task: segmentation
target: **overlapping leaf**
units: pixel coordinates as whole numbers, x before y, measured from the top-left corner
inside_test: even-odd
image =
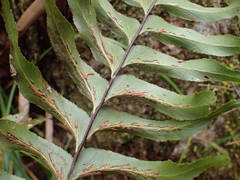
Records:
[[[202,128],[206,126],[212,119],[207,119],[192,121],[185,121],[183,122],[171,120],[165,121],[158,121],[145,119],[122,112],[116,111],[110,108],[106,108],[99,114],[97,119],[92,129],[92,133],[99,131],[115,131],[126,132],[134,135],[139,136],[157,141],[161,141],[176,140],[183,139],[190,136],[198,131]]]
[[[154,85],[142,80],[138,79],[133,76],[127,75],[122,75],[117,79],[109,93],[108,99],[118,96],[126,96],[139,98],[148,100],[148,103],[155,108],[160,112],[178,120],[192,120],[201,118],[206,117],[209,113],[209,105],[215,103],[216,99],[213,93],[209,91],[205,91],[193,94],[186,96],[177,94],[171,91],[161,88],[158,86]]]
[[[93,3],[96,9],[98,15],[100,19],[102,19],[113,28],[113,31],[115,28],[117,33],[120,32],[120,37],[124,37],[125,36],[127,40],[126,40],[129,44],[132,39],[140,24],[139,23],[136,19],[125,16],[116,11],[112,6],[108,0],[95,0],[97,1],[93,1]]]
[[[27,98],[31,102],[35,104],[43,109],[48,112],[52,114],[63,123],[68,130],[73,134],[76,139],[77,144],[80,142],[89,120],[89,118],[86,112],[79,108],[74,104],[63,97],[50,87],[47,83],[42,77],[41,73],[35,65],[26,60],[18,46],[18,36],[16,30],[13,16],[10,10],[9,1],[5,0],[1,2],[3,3],[3,7],[4,19],[12,48],[11,51],[13,57],[12,62],[13,67],[16,74],[16,80],[21,91]]]
[[[226,81],[233,81],[240,82],[240,71],[235,71],[228,68],[223,64],[218,63],[216,60],[210,59],[198,59],[185,61],[179,60],[175,58],[152,49],[145,46],[135,46],[128,57],[127,62],[126,60],[125,66],[138,64],[141,65],[142,69],[148,72],[162,73],[171,77],[184,80],[202,82],[200,81],[205,81],[213,79],[213,80]]]
[[[0,143],[4,146],[9,146],[6,148],[12,148],[15,150],[21,151],[28,155],[29,155],[38,161],[45,166],[50,169],[57,179],[65,179],[71,163],[72,159],[71,155],[59,147],[38,136],[31,132],[27,130],[25,126],[16,123],[11,121],[5,120],[0,120],[0,136],[5,138],[7,141],[1,138]]]
[[[68,66],[71,76],[78,87],[94,104],[94,111],[100,101],[104,102],[116,96],[128,96],[143,99],[150,105],[159,111],[171,117],[182,121],[167,121],[163,122],[144,119],[107,108],[100,107],[100,113],[96,115],[96,122],[87,137],[98,131],[106,130],[123,131],[147,138],[160,141],[181,139],[191,135],[201,128],[207,125],[218,114],[239,106],[239,101],[233,101],[211,113],[209,106],[215,102],[215,97],[212,92],[204,91],[186,96],[177,94],[131,76],[123,75],[119,77],[111,84],[106,99],[104,93],[108,83],[97,74],[94,70],[81,60],[75,44],[74,31],[70,24],[63,16],[57,8],[53,0],[47,0],[48,23],[51,40],[56,51]],[[96,149],[84,149],[81,153],[70,179],[74,179],[104,172],[124,173],[135,177],[140,176],[146,179],[173,180],[177,179],[189,180],[195,177],[208,168],[227,163],[229,160],[226,154],[201,159],[191,163],[179,164],[170,161],[162,162],[152,162],[139,160],[108,151]],[[21,90],[29,100],[54,115],[65,124],[75,137],[77,145],[81,142],[89,121],[88,115],[82,110],[61,96],[44,81],[39,70],[25,59],[18,46],[18,40],[13,17],[9,10],[9,4],[8,0],[3,0],[3,11],[7,29],[12,47],[13,58],[12,63],[15,69],[18,84]],[[102,18],[111,22],[113,26],[126,36],[128,44],[140,23],[135,20],[131,19],[116,12],[108,1],[100,1],[83,0],[75,1],[67,0],[73,13],[74,22],[82,38],[89,46],[96,60],[103,62],[109,66],[114,74],[124,53],[122,49],[111,40],[103,36],[97,24],[95,8]],[[187,80],[204,81],[209,77],[218,80],[224,80],[239,81],[239,77],[233,77],[240,72],[230,70],[214,61],[208,60],[197,60],[180,63],[175,59],[142,46],[136,46],[130,54],[125,65],[136,64],[144,64],[170,76]],[[40,156],[40,161],[47,164],[57,178],[65,180],[73,158],[68,153],[28,131],[25,126],[6,120],[0,120],[0,143],[7,148],[17,148],[33,157]],[[164,43],[176,44],[197,52],[221,56],[226,56],[239,53],[240,38],[229,36],[211,36],[207,37],[190,30],[179,28],[169,24],[159,17],[151,16],[144,28],[143,32],[150,32]],[[170,0],[158,2],[170,11],[184,18],[197,18],[201,19],[200,15],[205,9],[210,11],[205,15],[215,20],[210,14],[215,10],[206,8],[200,9],[200,13],[196,12],[196,6],[191,2]],[[221,17],[232,17],[236,12],[239,4],[235,2],[227,8],[219,9],[225,12]],[[139,3],[147,11],[150,1],[132,0],[131,3]],[[191,77],[184,76],[183,71],[188,71]],[[173,3],[180,3],[181,7],[177,8]],[[9,144],[6,139],[16,145]],[[145,54],[139,53],[144,49]]]
[[[224,154],[212,157],[212,156],[201,159],[191,163],[180,164],[169,161],[143,161],[121,155],[120,154],[98,149],[85,149],[82,153],[71,179],[75,179],[80,176],[83,177],[98,173],[110,172],[127,174],[130,176],[141,176],[145,178],[166,179],[186,178],[191,179],[210,167],[218,165],[223,165],[229,161],[228,156]],[[4,143],[15,144],[12,150],[19,150],[32,157],[41,163],[52,171],[57,179],[65,179],[73,157],[60,148],[28,131],[24,125],[20,125],[14,122],[6,120],[0,120],[0,136],[4,137],[7,141]],[[0,143],[3,143],[2,138],[0,138]]]
[[[90,149],[86,149],[82,152],[77,165],[72,175],[72,178],[83,177],[103,172],[114,172],[128,174],[129,176],[136,177],[140,176],[144,178],[141,179],[171,180],[191,180],[198,175],[208,168],[220,165],[226,164],[230,160],[226,154],[216,156],[212,156],[206,157],[190,163],[175,163],[171,161],[144,161],[133,158],[128,157],[109,151],[94,149]]]
[[[155,37],[163,43],[168,44],[172,44],[184,47],[195,52],[212,55],[219,56],[229,56],[240,53],[240,38],[232,35],[216,35],[206,36],[189,29],[178,27],[174,25],[168,23],[161,18],[157,16],[151,15],[144,28],[143,32],[152,32]]]
[[[206,127],[213,119],[219,115],[235,108],[240,108],[240,100],[232,100],[219,108],[213,111],[205,118],[197,120],[191,121],[176,121],[172,120],[160,121],[145,119],[122,112],[117,111],[110,108],[104,108],[99,114],[94,124],[91,132],[89,137],[94,133],[98,131],[115,131],[126,132],[134,135],[139,136],[157,141],[179,140],[184,139],[191,136],[204,127]]]
[[[240,2],[237,0],[233,0],[233,1],[229,6],[222,8],[214,8],[204,7],[191,2],[188,0],[159,0],[158,3],[160,5],[166,10],[172,14],[178,17],[184,18],[184,19],[197,21],[212,22],[217,21],[222,19],[231,18],[235,16],[239,15],[240,7]],[[126,2],[131,5],[137,6],[143,8],[146,13],[148,11],[147,10],[152,1],[150,0],[123,0]]]
[[[221,8],[211,8],[203,7],[199,5],[193,3],[188,0],[159,0],[158,4],[159,4],[164,7],[167,11],[179,17],[189,20],[211,22],[217,21],[222,19],[231,18],[235,16],[239,15],[240,9],[240,2],[237,0],[233,0],[231,4],[229,6]]]
[[[84,94],[91,100],[94,105],[94,109],[97,107],[103,94],[105,90],[108,82],[104,79],[81,59],[76,46],[75,41],[74,31],[71,25],[65,18],[61,13],[56,6],[55,2],[52,0],[46,1],[47,4],[46,9],[48,16],[48,29],[52,44],[56,52],[59,56],[65,63],[68,68],[68,71],[74,81],[76,85],[80,90],[82,94]]]
[[[87,43],[93,54],[96,60],[108,65],[111,69],[113,71],[116,69],[119,62],[119,57],[121,57],[123,53],[122,49],[107,38],[102,35],[100,30],[98,27],[95,10],[90,0],[82,0],[76,1],[68,0],[68,3],[72,11],[74,23],[80,34],[82,39],[84,39],[86,43]]]

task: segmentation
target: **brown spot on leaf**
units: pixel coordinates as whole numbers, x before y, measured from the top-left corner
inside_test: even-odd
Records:
[[[183,59],[179,59],[178,58],[177,62],[181,63],[185,61]]]
[[[146,95],[146,92],[142,92],[138,91],[140,92],[134,91],[126,91],[124,94],[129,96],[133,96],[142,97]]]
[[[74,128],[76,128],[77,130],[78,126],[78,121],[76,119],[74,122]]]
[[[108,53],[107,57],[110,61],[112,65],[113,61],[113,56],[109,54]]]
[[[110,168],[111,167],[110,164],[104,163],[106,164],[102,164],[101,167],[104,168]]]
[[[161,29],[156,32],[158,33],[165,33],[167,31],[163,29]]]
[[[85,171],[89,171],[92,170],[94,165],[92,164],[90,165],[86,168],[82,169]]]
[[[94,75],[94,72],[89,72],[85,74],[83,74],[83,78],[86,79],[88,79],[89,74],[90,75]]]

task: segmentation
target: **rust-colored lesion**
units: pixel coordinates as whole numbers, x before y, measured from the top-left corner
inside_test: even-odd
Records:
[[[120,95],[130,96],[139,97],[145,97],[147,92],[141,91],[133,91],[126,89],[122,90],[119,94]]]
[[[159,30],[155,32],[157,33],[166,33],[166,30],[164,29],[159,29]]]
[[[171,125],[172,126],[164,126],[152,124],[148,124],[132,123],[126,123],[121,121],[115,122],[111,122],[107,120],[100,124],[98,128],[94,131],[107,130],[115,131],[120,129],[127,130],[137,130],[145,128],[147,130],[154,132],[172,132],[181,131],[182,129],[182,128]]]
[[[112,172],[125,173],[130,174],[136,176],[141,176],[146,178],[150,178],[153,179],[160,175],[160,173],[155,171],[152,169],[139,169],[136,167],[129,164],[126,164],[112,165],[108,163],[104,163],[104,164],[99,165],[99,167],[93,168],[94,166],[94,164],[89,165],[87,168],[84,168],[85,173],[84,171],[80,176],[81,177],[85,177],[91,175],[97,174],[101,174],[105,172]]]
[[[82,75],[84,79],[89,79],[87,78],[91,75],[94,75],[94,72],[89,72],[85,74],[82,74]]]

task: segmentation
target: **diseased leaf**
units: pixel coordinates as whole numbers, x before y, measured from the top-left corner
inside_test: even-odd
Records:
[[[153,107],[160,112],[178,120],[193,120],[205,117],[210,113],[209,106],[210,105],[215,103],[216,99],[213,92],[208,91],[204,91],[197,93],[185,96],[186,95],[179,95],[171,91],[162,88],[156,85],[151,84],[139,79],[135,78],[134,76],[126,75],[122,75],[117,79],[109,93],[108,99],[118,96],[125,96],[138,98],[142,99],[146,99],[148,104],[149,104]]]
[[[89,137],[98,131],[113,131],[126,132],[134,135],[139,136],[157,141],[179,140],[184,139],[191,136],[204,127],[205,127],[211,123],[213,119],[221,114],[231,110],[235,108],[240,108],[240,100],[233,100],[218,108],[213,111],[205,118],[197,120],[191,121],[185,121],[179,122],[181,121],[170,120],[162,121],[145,119],[122,112],[117,111],[111,108],[104,108],[99,114],[94,124],[91,132]]]
[[[126,132],[138,136],[157,141],[179,140],[186,138],[192,135],[202,128],[209,124],[211,121],[211,119],[207,119],[191,121],[176,121],[172,120],[162,121],[151,120],[145,119],[125,113],[114,110],[110,108],[108,108],[101,111],[92,129],[92,133],[99,131],[113,131]]]
[[[71,162],[72,160],[72,156],[65,151],[59,147],[38,136],[31,132],[27,130],[25,126],[23,125],[18,124],[14,122],[6,120],[1,120],[0,118],[0,136],[5,138],[9,143],[7,145],[11,147],[12,146],[9,145],[14,144],[14,149],[12,150],[17,150],[23,152],[28,155],[29,155],[38,161],[45,166],[50,169],[57,179],[66,179],[67,173],[70,167]],[[2,138],[1,137],[0,142],[1,143],[8,143],[5,141],[2,142]]]
[[[221,165],[224,165],[229,162],[229,158],[226,154],[215,156],[210,156],[194,161],[190,163],[175,163],[171,161],[145,161],[132,158],[108,151],[89,148],[91,149],[84,149],[79,159],[76,167],[72,175],[72,178],[83,177],[93,174],[108,172],[121,173],[126,174],[133,177],[140,176],[144,177],[143,179],[169,180],[191,180],[196,177],[208,168]]]
[[[48,29],[51,41],[54,48],[56,52],[63,61],[68,69],[68,71],[76,85],[80,90],[81,93],[86,95],[92,102],[94,106],[93,110],[97,107],[105,90],[107,86],[107,81],[104,79],[96,72],[81,59],[76,46],[75,41],[74,31],[71,25],[65,18],[61,13],[56,6],[55,1],[51,0],[46,0],[46,8],[48,20]]]
[[[184,19],[197,21],[212,22],[217,21],[222,19],[231,18],[235,16],[239,15],[240,7],[240,2],[237,0],[233,0],[233,2],[229,4],[229,6],[221,8],[218,8],[204,7],[194,3],[188,0],[159,0],[157,5],[160,5],[166,10],[172,14],[178,17],[184,18]],[[131,5],[141,7],[143,8],[145,12],[146,12],[151,3],[151,0],[123,0],[126,2]]]
[[[94,0],[93,3],[95,7],[100,19],[101,19],[111,27],[113,27],[113,31],[114,29],[119,36],[119,32],[121,33],[120,36],[121,37],[126,37],[126,42],[130,43],[135,33],[140,25],[140,24],[136,19],[132,18],[126,16],[121,14],[114,9],[108,0]]]
[[[18,46],[18,36],[13,16],[10,10],[9,2],[7,0],[3,0],[2,3],[4,22],[5,20],[6,27],[11,45],[11,50],[12,58],[11,62],[16,72],[16,80],[19,87],[21,91],[24,95],[30,102],[35,104],[53,115],[64,124],[65,127],[72,133],[76,140],[77,144],[81,141],[84,131],[85,130],[89,120],[89,116],[86,112],[79,108],[74,104],[63,97],[50,87],[47,83],[42,77],[41,73],[37,67],[32,63],[26,60],[26,59],[22,54],[20,49]]]
[[[9,174],[6,172],[2,170],[0,170],[0,179],[5,180],[25,180],[21,178],[13,175]]]
[[[148,15],[154,6],[156,1],[148,0],[124,0],[133,5],[142,6],[146,14],[141,26],[136,19],[127,17],[117,12],[107,0],[81,0],[75,1],[67,0],[72,11],[74,23],[79,33],[79,37],[85,41],[91,50],[95,59],[109,66],[112,72],[111,79],[108,83],[81,59],[75,43],[75,32],[73,28],[57,8],[54,0],[47,0],[47,10],[49,34],[55,50],[67,66],[69,72],[80,91],[92,101],[94,107],[90,118],[88,114],[53,90],[43,78],[37,67],[25,59],[18,45],[18,36],[8,0],[2,0],[4,18],[11,45],[12,57],[12,63],[20,89],[29,100],[45,110],[51,113],[63,123],[76,139],[77,152],[72,160],[72,156],[59,147],[41,138],[27,130],[26,124],[18,124],[12,121],[0,119],[0,149],[7,150],[18,150],[32,157],[49,168],[57,179],[62,180],[79,178],[105,172],[122,173],[140,179],[173,180],[191,180],[208,168],[219,165],[223,165],[229,162],[229,158],[227,154],[220,151],[222,155],[206,157],[190,163],[175,163],[171,161],[144,161],[128,157],[109,151],[97,149],[84,149],[85,142],[96,132],[107,130],[120,131],[158,141],[177,140],[190,136],[206,125],[219,114],[240,106],[240,100],[231,101],[215,111],[210,111],[210,105],[214,104],[216,100],[213,92],[204,91],[188,95],[180,95],[129,75],[119,75],[126,58],[126,65],[140,64],[169,76],[185,80],[200,81],[212,79],[224,81],[239,81],[239,72],[231,70],[213,60],[204,59],[182,62],[171,57],[143,46],[135,46],[132,50],[132,44],[127,47],[126,53],[124,53],[121,43],[103,36],[98,25],[96,12],[102,20],[109,23],[115,32],[120,32],[120,36],[133,44],[139,35],[137,31],[149,32],[163,43],[181,46],[200,53],[221,56],[230,56],[240,52],[240,38],[228,35],[220,36],[205,36],[189,29],[176,27],[153,15],[148,20]],[[202,20],[207,17],[211,21],[234,16],[239,10],[239,2],[235,1],[228,7],[219,9],[202,7],[185,0],[162,0],[158,2],[170,12],[183,18]],[[177,120],[159,121],[149,120],[114,110],[110,108],[103,108],[106,101],[117,96],[125,96],[143,100],[158,111]],[[222,14],[216,16],[212,13],[217,12]],[[67,174],[72,177],[68,179]]]
[[[121,57],[123,53],[124,53],[122,49],[111,41],[110,41],[102,35],[100,29],[98,28],[95,9],[91,3],[91,0],[80,0],[76,1],[68,0],[68,3],[71,9],[73,16],[73,20],[76,27],[80,34],[81,38],[85,40],[92,52],[96,60],[101,62],[109,66],[113,72],[116,68],[119,62],[119,59],[115,57]]]
[[[189,29],[185,28],[178,27],[168,23],[161,18],[157,16],[152,15],[147,22],[142,32],[151,32],[157,39],[163,43],[168,44],[172,44],[184,47],[195,52],[211,55],[220,56],[229,56],[240,53],[240,38],[232,35],[216,35],[206,36]]]
[[[183,60],[179,60],[171,56],[164,54],[160,52],[144,46],[135,46],[128,57],[127,62],[126,60],[125,66],[138,64],[141,65],[142,69],[148,72],[162,73],[168,76],[179,79],[184,80],[201,82],[210,80],[227,81],[233,81],[240,82],[240,71],[235,71],[228,68],[223,64],[219,63],[215,60],[211,59],[198,59],[185,61]]]
[[[208,22],[212,22],[228,18],[231,18],[238,15],[240,10],[240,3],[238,0],[234,0],[230,5],[226,7],[220,8],[203,7],[194,3],[193,3],[188,0],[159,0],[158,4],[159,4],[165,8],[170,13],[182,18],[189,20],[199,21]]]

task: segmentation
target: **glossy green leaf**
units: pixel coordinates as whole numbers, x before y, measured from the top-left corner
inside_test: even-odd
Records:
[[[148,72],[162,73],[168,76],[179,79],[184,80],[201,82],[210,80],[227,81],[233,81],[240,82],[240,71],[235,71],[228,68],[223,64],[216,61],[212,59],[198,59],[185,61],[177,59],[171,56],[164,54],[160,52],[144,46],[135,46],[128,57],[127,62],[126,60],[125,66],[139,64],[142,69]]]
[[[180,95],[168,90],[162,88],[156,85],[151,84],[145,81],[138,79],[133,76],[127,75],[122,75],[117,79],[109,93],[108,99],[118,96],[122,96],[135,97],[141,99],[146,99],[148,104],[154,107],[158,111],[171,117],[178,120],[191,120],[198,119],[204,117],[208,115],[210,111],[209,109],[209,105],[214,104],[216,100],[216,98],[212,92],[208,91],[204,91],[197,93],[185,96],[186,95]]]
[[[240,38],[232,35],[214,35],[206,36],[189,29],[185,28],[178,27],[168,23],[161,18],[157,16],[152,15],[147,22],[142,32],[150,32],[159,40],[163,43],[168,44],[178,45],[179,46],[184,47],[195,52],[211,55],[220,56],[229,56],[240,53]]]
[[[126,37],[128,43],[130,43],[132,39],[140,24],[139,23],[136,19],[125,16],[115,10],[112,6],[108,0],[94,0],[93,3],[95,7],[100,19],[101,19],[111,27],[114,27],[111,29],[115,30],[118,35],[120,35],[120,37]]]
[[[197,4],[193,3],[189,0],[159,0],[157,5],[160,5],[166,10],[172,14],[178,17],[184,18],[184,19],[197,21],[212,22],[217,21],[222,19],[231,18],[235,16],[239,15],[240,9],[240,2],[237,0],[233,0],[233,2],[229,4],[229,6],[221,8],[204,7]],[[123,0],[130,5],[135,6],[142,7],[146,13],[151,3],[151,0]]]
[[[46,0],[46,9],[48,20],[48,29],[51,41],[54,48],[56,52],[63,61],[68,69],[69,73],[76,85],[80,90],[82,94],[84,94],[91,100],[94,105],[94,109],[97,107],[104,92],[107,86],[107,81],[104,79],[81,59],[76,46],[75,41],[75,35],[74,37],[75,32],[70,24],[61,13],[57,7],[54,0]]]
[[[19,87],[21,91],[28,100],[33,103],[52,114],[65,125],[65,126],[74,136],[78,145],[79,141],[80,142],[89,120],[88,114],[84,111],[76,106],[76,105],[69,101],[52,89],[42,77],[41,73],[37,67],[32,63],[26,60],[26,59],[22,54],[20,49],[18,46],[18,36],[13,16],[10,10],[9,2],[6,0],[3,1],[3,15],[10,41],[11,45],[11,50],[12,58],[11,62],[13,66],[14,70],[16,74],[16,80]]]
[[[22,152],[28,155],[29,155],[51,170],[57,179],[66,179],[66,176],[68,171],[70,167],[70,164],[72,160],[72,156],[65,151],[59,147],[38,136],[31,132],[27,130],[25,126],[23,125],[18,124],[14,122],[6,120],[0,120],[0,136],[4,137],[10,143],[15,145],[14,149]],[[2,144],[1,139],[0,138],[0,144],[1,142]],[[2,143],[6,144],[6,141]]]
[[[6,172],[2,170],[0,170],[0,179],[5,180],[25,180],[21,178],[13,175],[9,174]]]
[[[132,158],[109,151],[94,149],[86,149],[82,152],[72,176],[73,180],[78,177],[83,177],[98,173],[110,172],[127,174],[132,177],[137,177],[141,176],[145,179],[168,180],[191,180],[196,177],[208,168],[221,165],[224,165],[229,162],[229,158],[226,154],[215,156],[210,156],[194,161],[190,163],[175,163],[171,161],[145,161]]]

